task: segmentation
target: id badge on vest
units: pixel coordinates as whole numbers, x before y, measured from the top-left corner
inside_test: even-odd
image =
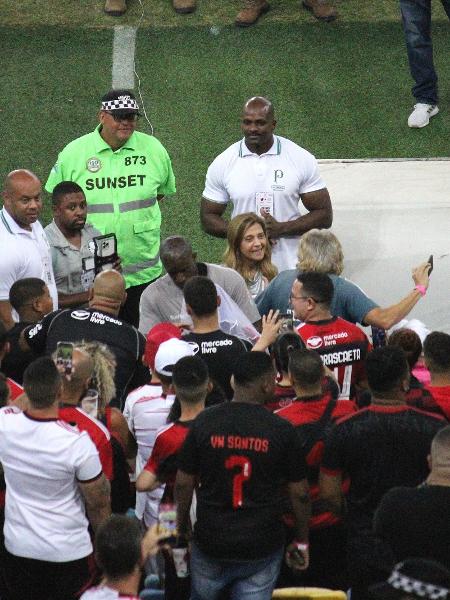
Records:
[[[53,277],[50,259],[48,255],[46,256],[42,256],[42,275],[44,280],[47,285],[53,285],[54,281],[53,282]]]
[[[260,216],[264,213],[269,214],[272,216],[274,215],[274,211],[273,207],[274,201],[274,197],[273,193],[269,192],[255,192],[255,213]]]

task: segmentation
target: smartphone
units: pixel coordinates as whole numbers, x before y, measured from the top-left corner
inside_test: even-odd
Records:
[[[56,360],[56,364],[59,369],[66,375],[71,375],[73,367],[73,354],[74,344],[70,342],[57,342]]]
[[[282,324],[280,329],[280,333],[284,333],[289,331],[293,331],[293,317],[291,313],[281,313],[278,317],[277,321],[281,320]]]
[[[430,256],[427,261],[431,266],[429,270],[428,275],[430,276],[433,270],[433,255],[430,255]]]
[[[161,542],[169,545],[174,546],[177,540],[177,516],[176,505],[172,503],[161,503],[159,507],[158,518],[158,532],[163,534],[166,538]]]

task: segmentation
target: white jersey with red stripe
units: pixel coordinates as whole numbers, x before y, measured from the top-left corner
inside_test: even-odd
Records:
[[[136,459],[136,476],[141,472],[150,456],[154,445],[157,432],[167,421],[167,417],[174,400],[175,396],[163,394],[160,386],[146,385],[135,392],[141,391],[141,396],[135,397],[128,422],[129,427],[135,438],[138,446],[138,451]],[[157,520],[159,503],[163,492],[163,486],[151,492],[137,493],[136,504],[136,516],[143,519],[148,528]]]
[[[91,555],[92,549],[84,503],[79,487],[78,482],[85,483],[95,479],[101,475],[102,469],[98,453],[87,432],[83,432],[63,421],[55,418],[40,419],[26,413],[18,412],[11,406],[0,411],[0,460],[3,466],[6,484],[5,522],[4,531],[6,548],[12,555],[51,562],[69,562]]]

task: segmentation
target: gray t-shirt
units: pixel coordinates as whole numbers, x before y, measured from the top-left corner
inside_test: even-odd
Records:
[[[334,316],[340,317],[350,322],[364,324],[364,318],[369,311],[378,306],[375,302],[368,297],[358,286],[345,278],[334,274],[329,274],[334,286],[334,295],[330,310],[331,314]],[[278,310],[282,313],[286,313],[289,308],[289,298],[293,284],[298,272],[295,268],[291,270],[283,271],[272,280],[267,288],[256,298],[256,304],[261,315],[267,314],[270,309]]]
[[[96,229],[91,225],[87,223],[81,231],[81,245],[79,249],[69,242],[57,226],[53,219],[50,224],[46,226],[44,230],[51,248],[52,263],[57,289],[59,293],[68,294],[80,293],[88,290],[93,278],[83,271],[82,264],[83,259],[94,256],[94,251],[93,244],[89,244],[93,238],[102,235],[100,231]]]
[[[145,335],[155,325],[161,322],[180,322],[182,318],[181,313],[183,301],[183,291],[177,287],[168,274],[149,284],[142,294],[140,302],[140,312],[139,331]],[[206,275],[216,284],[220,285],[236,303],[253,324],[260,319],[260,315],[250,295],[244,279],[233,269],[209,263],[204,263],[207,270]]]

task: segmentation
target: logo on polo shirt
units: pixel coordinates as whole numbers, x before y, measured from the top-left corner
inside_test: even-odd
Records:
[[[29,330],[28,334],[28,338],[31,339],[41,331],[43,327],[42,326],[42,325],[38,323],[34,327]]]
[[[90,315],[90,313],[84,310],[75,310],[71,312],[71,317],[75,318],[74,319],[83,321],[89,319]]]
[[[88,159],[86,165],[88,171],[94,173],[98,172],[102,167],[102,163],[101,162],[98,158],[94,157],[91,157],[93,158]]]
[[[188,342],[192,348],[195,356],[199,351],[199,345],[195,342],[189,341],[191,342]]]
[[[316,349],[320,348],[323,344],[323,340],[321,337],[317,336],[313,336],[309,338],[308,338],[306,342],[306,344],[307,348],[312,349]]]

